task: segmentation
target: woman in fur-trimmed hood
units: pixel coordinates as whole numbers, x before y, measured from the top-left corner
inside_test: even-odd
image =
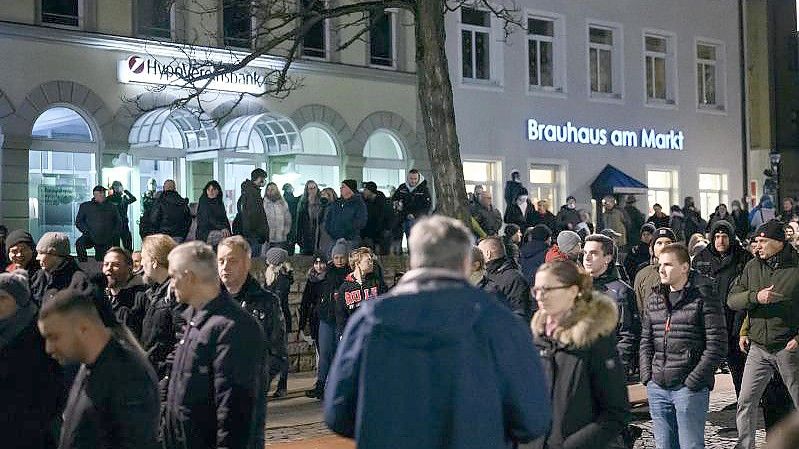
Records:
[[[618,448],[625,447],[621,436],[628,420],[629,408],[624,369],[616,351],[616,330],[618,319],[617,305],[612,299],[592,290],[591,276],[572,261],[555,261],[541,266],[536,273],[533,291],[538,303],[538,311],[533,318],[531,326],[535,344],[539,351],[544,369],[550,381],[552,405],[552,425],[549,434],[533,443],[533,448]]]

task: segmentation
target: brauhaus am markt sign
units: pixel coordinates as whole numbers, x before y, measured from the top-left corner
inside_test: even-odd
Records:
[[[666,132],[658,132],[654,129],[648,128],[643,128],[639,130],[631,130],[599,128],[584,126],[576,126],[569,121],[562,125],[557,125],[540,123],[534,119],[527,119],[527,132],[528,140],[532,141],[570,143],[595,146],[609,146],[635,148],[670,150],[682,150],[684,146],[684,135],[682,131],[673,129]]]
[[[118,62],[118,80],[123,83],[135,83],[165,85],[181,88],[189,87],[186,79],[198,77],[212,72],[210,67],[202,67],[202,62],[193,65],[188,61],[174,59],[163,61],[151,56],[131,55]],[[242,93],[261,94],[265,92],[267,83],[265,76],[254,69],[245,68],[232,73],[228,73],[216,76],[208,84],[207,88],[213,90]],[[196,87],[205,87],[206,80],[201,80],[196,83]]]

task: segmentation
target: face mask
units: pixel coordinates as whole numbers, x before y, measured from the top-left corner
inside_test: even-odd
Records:
[[[572,203],[568,203],[567,206],[568,209],[574,209],[576,208],[576,204]]]
[[[528,199],[528,197],[526,196],[519,196],[517,199],[517,204],[523,204],[527,203]]]

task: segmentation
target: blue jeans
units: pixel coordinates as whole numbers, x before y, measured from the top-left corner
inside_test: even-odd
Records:
[[[692,391],[686,387],[675,390],[666,390],[657,385],[653,380],[647,383],[647,390],[650,413],[653,423],[653,432],[657,449],[704,449],[704,432],[709,403],[709,388],[704,388],[699,391]]]
[[[318,341],[319,351],[319,359],[318,374],[315,388],[319,391],[324,390],[328,375],[334,357],[336,352],[338,340],[336,337],[336,328],[335,323],[332,324],[320,319]]]

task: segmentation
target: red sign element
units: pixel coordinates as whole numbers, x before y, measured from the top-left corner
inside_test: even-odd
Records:
[[[128,58],[128,66],[130,70],[134,73],[139,74],[143,72],[145,67],[145,59],[135,55]]]

